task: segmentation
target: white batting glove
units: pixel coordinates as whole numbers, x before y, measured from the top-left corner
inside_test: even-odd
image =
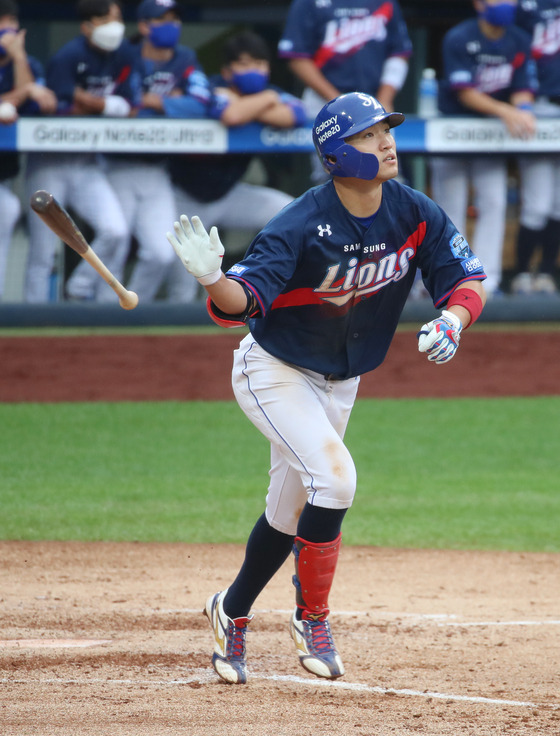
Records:
[[[441,316],[422,326],[421,330],[417,333],[418,343],[418,348],[420,352],[426,352],[428,356],[428,360],[442,365],[452,359],[456,352],[459,344],[462,327],[462,323],[456,315],[447,310],[443,310]]]
[[[220,240],[217,229],[214,225],[208,234],[199,217],[194,215],[189,222],[187,215],[180,215],[180,222],[174,222],[175,236],[168,231],[167,238],[186,269],[204,286],[210,285],[218,281],[222,274],[221,267],[223,257],[225,250]]]

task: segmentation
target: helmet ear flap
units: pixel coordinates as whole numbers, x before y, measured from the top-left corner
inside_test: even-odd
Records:
[[[363,153],[344,141],[338,146],[322,156],[323,168],[331,175],[342,177],[354,177],[366,180],[374,180],[379,170],[379,162],[375,154]],[[335,159],[330,162],[329,158]]]

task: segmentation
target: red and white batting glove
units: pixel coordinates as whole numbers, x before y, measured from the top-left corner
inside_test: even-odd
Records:
[[[213,226],[208,234],[199,217],[193,216],[190,221],[186,215],[181,215],[180,221],[174,223],[175,235],[168,231],[167,238],[185,267],[203,286],[210,285],[218,281],[222,274],[221,267],[225,250],[220,240],[217,228]]]
[[[443,310],[441,316],[422,326],[421,330],[417,334],[419,351],[427,353],[429,361],[435,362],[437,364],[443,364],[452,359],[456,352],[459,344],[462,327],[462,323],[456,315],[447,310]]]

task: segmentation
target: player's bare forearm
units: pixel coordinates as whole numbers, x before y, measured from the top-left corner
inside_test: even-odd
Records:
[[[326,100],[330,100],[336,97],[340,94],[339,90],[329,82],[312,60],[308,58],[294,58],[289,61],[289,66],[292,72],[308,87],[312,89]]]
[[[82,88],[76,87],[74,91],[72,114],[79,115],[97,115],[102,113],[105,105],[105,101],[103,97],[99,97],[88,92]]]
[[[213,303],[223,312],[227,314],[234,315],[243,313],[247,307],[247,296],[245,291],[239,282],[227,278],[222,274],[219,280],[212,285],[204,286]]]
[[[34,76],[31,70],[25,46],[26,29],[21,29],[15,33],[9,33],[3,36],[3,44],[6,55],[11,59],[13,66],[13,87],[17,89],[22,87],[34,81]]]
[[[34,78],[26,55],[15,63],[15,61],[13,66],[14,74],[14,88],[20,88],[34,82]]]
[[[483,307],[486,302],[487,296],[482,282],[477,280],[469,281],[458,286],[453,293],[457,293],[462,289],[466,289],[474,291],[480,296]],[[455,304],[448,308],[448,310],[457,316],[460,320],[464,329],[470,324],[471,316],[470,312],[465,308],[457,304]]]
[[[503,107],[510,104],[499,101],[489,95],[474,88],[465,88],[457,92],[457,96],[460,102],[466,107],[474,111],[484,115],[499,117],[503,114]]]
[[[463,105],[481,114],[496,117],[502,120],[511,136],[525,139],[533,136],[536,129],[536,120],[534,115],[530,110],[519,109],[513,104],[497,100],[485,93],[471,88],[459,91],[458,96]]]
[[[378,101],[382,104],[386,111],[394,111],[394,101],[396,94],[397,90],[392,86],[388,84],[381,84],[377,91],[377,97]]]
[[[295,115],[291,107],[283,103],[278,104],[270,107],[257,117],[257,121],[264,125],[267,125],[280,128],[290,128],[295,126]]]
[[[279,105],[279,96],[277,92],[273,90],[264,90],[262,92],[234,97],[222,113],[220,120],[225,126],[232,127],[242,125],[258,120],[260,116],[268,109]]]

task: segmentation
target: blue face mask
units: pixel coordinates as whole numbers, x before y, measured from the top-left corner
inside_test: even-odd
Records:
[[[156,48],[174,48],[178,43],[181,31],[180,24],[173,22],[169,22],[158,25],[154,25],[150,27],[149,40]]]
[[[516,5],[509,3],[499,3],[495,5],[486,6],[484,10],[481,14],[482,18],[492,25],[503,27],[512,25],[514,21],[516,12]]]
[[[241,73],[234,73],[232,76],[232,83],[238,88],[242,94],[254,94],[263,91],[267,87],[270,74],[254,70],[250,71]]]

